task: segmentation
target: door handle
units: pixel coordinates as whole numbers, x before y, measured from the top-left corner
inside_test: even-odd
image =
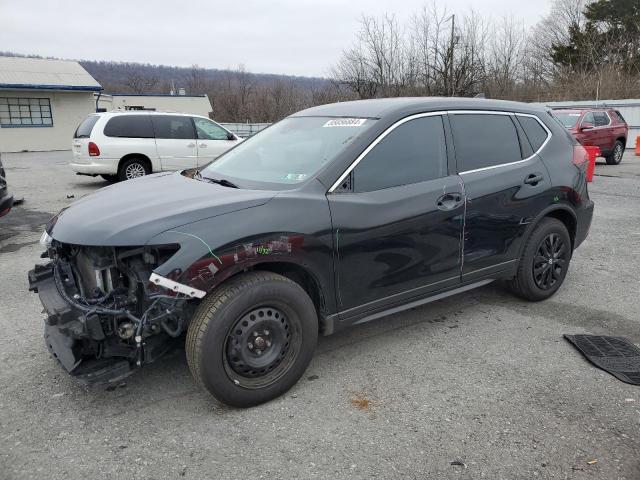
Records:
[[[449,193],[445,194],[438,198],[437,205],[438,209],[443,210],[452,210],[459,206],[462,202],[462,195],[459,193]]]
[[[199,146],[197,147],[202,148],[206,148],[207,146],[207,144],[202,143],[197,145]]]
[[[189,148],[193,148],[197,145],[194,143],[190,143],[186,146]]]
[[[529,175],[528,175],[526,179],[525,178],[524,183],[528,185],[535,186],[539,183],[544,179],[543,175],[538,173],[534,173]]]

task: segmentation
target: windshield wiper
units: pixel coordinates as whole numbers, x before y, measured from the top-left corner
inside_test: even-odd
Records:
[[[194,176],[194,178],[200,179],[208,182],[218,184],[226,187],[233,188],[239,188],[237,185],[230,181],[226,179],[218,179],[210,177],[206,177],[201,174],[199,170]]]

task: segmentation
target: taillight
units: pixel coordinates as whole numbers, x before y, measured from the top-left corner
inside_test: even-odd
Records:
[[[100,155],[100,151],[97,145],[93,142],[89,142],[88,145],[88,150],[89,156],[98,156]]]
[[[593,146],[587,146],[585,147],[581,146],[574,146],[573,159],[573,163],[585,172],[586,180],[588,182],[592,182],[595,171],[595,163],[596,157],[600,155],[600,151],[599,147]]]
[[[583,146],[579,145],[575,145],[573,149],[573,164],[578,166],[582,166],[586,165],[589,160],[589,156],[587,150]]]

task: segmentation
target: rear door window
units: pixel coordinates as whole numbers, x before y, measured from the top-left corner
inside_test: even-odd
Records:
[[[154,138],[153,129],[149,115],[122,115],[118,116],[115,116],[109,119],[104,129],[104,135],[111,137],[136,138]]]
[[[153,115],[152,117],[153,127],[155,131],[155,135],[157,139],[195,139],[195,132],[191,118],[187,116],[167,115]]]
[[[547,139],[548,134],[539,121],[532,117],[518,115],[517,118],[521,125],[526,135],[535,153],[539,150]]]
[[[603,112],[594,112],[595,124],[598,127],[605,126],[609,125],[610,121],[610,120],[607,114]]]
[[[368,192],[440,178],[446,176],[447,168],[447,160],[444,128],[441,116],[431,116],[411,120],[397,127],[377,144],[360,162],[353,171],[353,192]]]
[[[594,114],[593,112],[589,112],[584,115],[584,116],[581,123],[582,125],[586,124],[590,124],[594,126],[595,126],[595,119]]]
[[[97,115],[89,115],[78,127],[74,134],[74,138],[89,138],[93,129],[93,128],[100,117]]]
[[[506,164],[522,160],[519,140],[516,128],[510,115],[494,114],[450,114],[450,119],[454,140],[458,171],[463,172]]]

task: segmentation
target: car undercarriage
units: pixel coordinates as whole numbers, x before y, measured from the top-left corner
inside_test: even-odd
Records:
[[[103,247],[70,245],[52,241],[43,257],[48,257],[51,262],[38,266],[29,272],[30,290],[38,293],[47,316],[45,323],[45,342],[51,353],[67,371],[83,383],[90,384],[116,382],[134,372],[136,368],[152,362],[170,349],[186,329],[197,302],[190,296],[158,286],[149,281],[153,269],[165,261],[179,249],[177,245],[157,247]]]

